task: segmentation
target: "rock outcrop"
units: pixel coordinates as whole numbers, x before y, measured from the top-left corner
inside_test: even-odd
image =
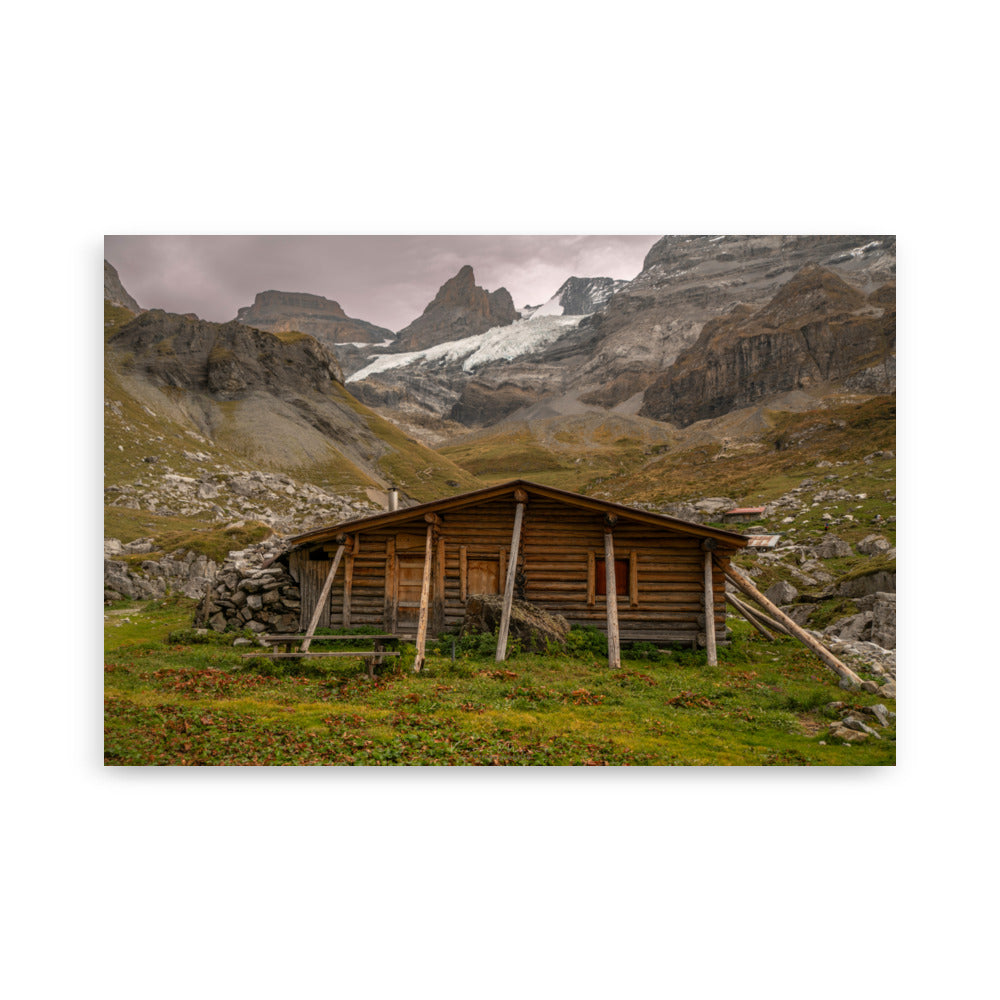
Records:
[[[135,300],[125,289],[116,270],[106,259],[104,265],[104,300],[112,304],[129,310],[134,313],[138,313],[142,310]]]
[[[512,603],[509,631],[510,638],[519,642],[525,651],[544,653],[553,646],[561,646],[565,641],[570,629],[569,622],[561,616],[551,614],[525,601],[514,599]],[[494,632],[501,624],[503,600],[500,595],[472,595],[467,600],[462,635],[470,635]]]
[[[239,323],[272,333],[287,333],[295,331],[308,334],[324,345],[331,347],[340,344],[375,344],[394,339],[394,332],[366,321],[349,317],[337,302],[315,294],[268,290],[257,294],[253,304],[239,309],[235,320]]]
[[[895,286],[881,286],[875,295],[867,295],[825,268],[809,265],[797,273],[762,309],[741,304],[724,316],[706,323],[696,343],[681,353],[668,371],[647,388],[641,414],[685,426],[760,402],[771,395],[833,383],[839,383],[862,371],[883,367],[895,350]],[[894,392],[894,383],[883,386],[883,392]]]
[[[465,265],[439,289],[438,293],[425,309],[423,314],[399,332],[393,349],[403,352],[421,350],[441,343],[460,339],[484,332],[493,327],[509,325],[519,316],[509,292],[502,287],[491,293],[476,285],[473,269],[470,265]]]
[[[169,386],[206,391],[220,399],[234,399],[252,390],[319,390],[333,381],[342,382],[342,374],[335,358],[313,338],[302,333],[272,334],[235,322],[220,324],[150,309],[117,331],[108,342],[109,348],[128,356],[128,368]]]

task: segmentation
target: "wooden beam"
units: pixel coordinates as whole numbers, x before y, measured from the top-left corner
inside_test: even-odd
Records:
[[[595,606],[596,602],[596,557],[594,552],[591,551],[587,553],[587,588],[586,601],[588,606]]]
[[[430,597],[433,556],[434,534],[434,523],[429,521],[426,531],[425,556],[423,572],[416,644],[416,654],[413,671],[418,673],[424,665]]]
[[[459,549],[460,577],[460,599],[463,605],[467,602],[468,592],[468,547],[463,545]]]
[[[785,627],[759,610],[743,602],[727,589],[726,596],[727,601],[747,619],[757,622],[761,627],[774,630],[786,635],[792,634]],[[768,630],[768,638],[773,638]]]
[[[755,616],[748,612],[745,605],[744,605],[727,592],[725,596],[726,601],[749,623],[762,635],[770,641],[773,641],[774,637]]]
[[[608,644],[608,666],[612,669],[621,669],[620,641],[617,602],[617,587],[614,552],[613,533],[610,527],[606,527],[604,534],[605,566],[607,632]]]
[[[638,551],[632,550],[629,557],[629,604],[631,608],[635,608],[639,607],[638,581]]]
[[[517,565],[521,531],[525,506],[524,502],[519,502],[516,507],[509,558],[507,562],[507,569],[501,619],[499,631],[495,661],[500,662],[505,661]]]
[[[839,686],[848,690],[857,690],[861,684],[861,679],[848,667],[838,659],[818,641],[812,637],[779,608],[771,602],[754,586],[752,582],[735,567],[731,565],[726,570],[726,575],[736,586],[768,611],[789,630],[791,634],[814,652],[828,668],[840,677]]]
[[[704,551],[704,593],[707,665],[713,667],[718,665],[717,656],[713,578],[713,557],[711,551]]]
[[[341,543],[336,551],[332,565],[325,581],[312,616],[305,638],[300,647],[300,652],[308,651],[312,636],[317,628],[325,604],[329,599],[330,592],[334,578],[338,569],[345,550],[345,544]]]

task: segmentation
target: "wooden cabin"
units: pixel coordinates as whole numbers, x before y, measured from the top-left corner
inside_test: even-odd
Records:
[[[417,640],[419,670],[425,638],[461,625],[468,596],[474,594],[504,594],[507,622],[512,598],[522,599],[567,619],[573,625],[592,625],[608,633],[611,661],[617,661],[620,640],[707,646],[714,660],[715,634],[725,635],[725,573],[731,554],[748,543],[742,535],[521,480],[517,480],[437,501],[369,516],[296,536],[286,559],[301,591],[301,627],[373,626]],[[507,637],[502,623],[497,659],[503,659]],[[706,594],[710,594],[713,614],[705,620]]]

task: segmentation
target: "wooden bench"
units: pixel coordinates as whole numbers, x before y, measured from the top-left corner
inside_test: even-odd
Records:
[[[375,664],[383,662],[387,658],[401,655],[399,650],[385,650],[384,645],[398,645],[401,637],[394,634],[351,634],[345,635],[267,634],[257,637],[262,644],[284,647],[284,652],[270,651],[241,654],[243,659],[265,658],[270,659],[291,659],[345,657],[358,658],[365,663],[369,678],[373,678]],[[310,643],[323,642],[338,642],[371,643],[373,648],[369,650],[349,650],[293,651],[292,647],[300,644],[308,639]]]

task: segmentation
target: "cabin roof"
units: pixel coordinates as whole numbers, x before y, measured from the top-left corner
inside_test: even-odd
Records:
[[[745,535],[631,507],[610,501],[594,498],[521,479],[518,479],[442,499],[339,523],[295,536],[289,540],[292,550],[336,538],[339,534],[392,526],[421,518],[426,514],[435,514],[512,494],[519,489],[532,496],[538,496],[590,511],[615,514],[621,519],[654,527],[717,540],[728,547],[739,548],[748,545],[748,539]]]

